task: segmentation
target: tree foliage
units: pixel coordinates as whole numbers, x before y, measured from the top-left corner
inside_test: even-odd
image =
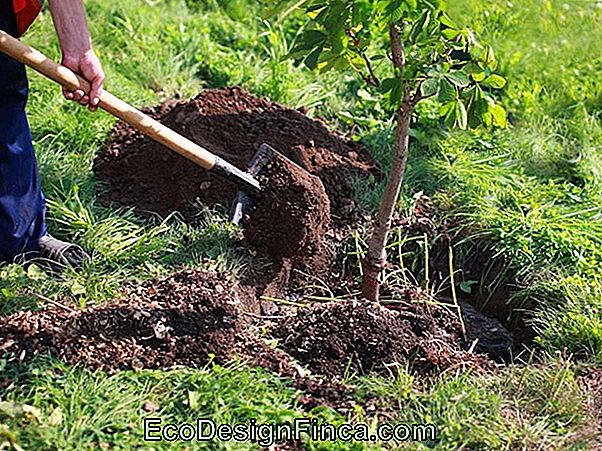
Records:
[[[497,64],[492,48],[480,44],[469,29],[458,26],[446,12],[446,3],[442,0],[311,0],[298,2],[296,6],[302,6],[310,22],[293,49],[290,56],[304,61],[308,68],[321,71],[350,69],[359,74],[364,81],[384,95],[390,108],[395,111],[403,101],[405,89],[411,89],[411,101],[414,105],[424,98],[437,97],[440,103],[440,113],[448,125],[463,128],[484,124],[489,127],[504,127],[507,123],[505,110],[494,99],[495,91],[504,87],[506,80],[496,72]],[[403,46],[404,61],[394,61],[393,42],[390,35],[391,26],[395,26],[399,43]]]
[[[368,299],[378,302],[381,274],[386,265],[386,246],[399,194],[402,186],[408,158],[410,121],[415,107],[423,99],[436,97],[440,103],[439,113],[448,125],[465,129],[482,123],[490,127],[507,125],[505,109],[494,100],[494,91],[504,87],[506,80],[495,72],[497,64],[492,48],[480,44],[469,29],[458,26],[447,13],[444,0],[298,0],[292,8],[303,7],[310,22],[288,56],[304,61],[309,68],[324,71],[334,69],[343,71],[351,69],[360,75],[366,84],[379,91],[396,117],[396,129],[392,163],[363,263],[362,295]]]

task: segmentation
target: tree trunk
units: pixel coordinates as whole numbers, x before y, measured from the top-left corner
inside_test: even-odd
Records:
[[[397,115],[396,135],[392,165],[385,190],[374,225],[368,248],[367,254],[363,262],[363,268],[364,272],[362,286],[362,293],[365,298],[375,302],[379,301],[380,282],[379,277],[386,264],[386,253],[385,248],[390,230],[393,216],[403,181],[407,162],[409,142],[409,126],[412,109],[412,104],[408,97],[406,88],[406,94],[401,105],[398,110]]]

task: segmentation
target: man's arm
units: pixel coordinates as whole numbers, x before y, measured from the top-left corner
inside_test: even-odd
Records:
[[[87,24],[83,0],[49,0],[49,6],[63,55],[62,64],[82,76],[91,83],[90,93],[86,93],[81,90],[72,91],[62,90],[67,99],[77,101],[83,105],[88,105],[91,111],[96,110],[99,102],[99,95],[102,88],[105,76],[100,63],[93,50]]]

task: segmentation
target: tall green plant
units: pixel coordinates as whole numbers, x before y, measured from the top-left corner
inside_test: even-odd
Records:
[[[292,7],[304,9],[310,23],[289,55],[293,58],[302,59],[309,69],[351,71],[358,74],[367,86],[379,92],[385,104],[397,120],[392,164],[363,265],[364,269],[363,294],[368,299],[379,300],[379,278],[386,261],[385,249],[393,215],[403,181],[408,154],[410,120],[416,105],[425,99],[435,97],[440,101],[440,114],[449,126],[463,129],[480,125],[504,127],[507,123],[505,110],[493,97],[494,91],[505,86],[506,80],[495,72],[497,65],[492,47],[481,45],[469,29],[459,27],[446,12],[446,3],[442,0],[308,0],[296,2]]]

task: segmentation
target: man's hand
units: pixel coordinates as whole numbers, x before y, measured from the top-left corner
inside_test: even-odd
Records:
[[[91,86],[90,92],[86,93],[82,90],[71,91],[63,89],[63,93],[67,99],[76,101],[83,105],[87,105],[91,111],[97,110],[99,102],[99,97],[104,80],[104,74],[101,65],[92,48],[92,44],[88,30],[86,16],[82,0],[49,0],[49,5],[63,55],[62,64],[87,80]]]
[[[99,96],[101,92],[105,78],[105,76],[99,60],[92,49],[78,55],[72,55],[64,54],[62,64],[80,75],[90,83],[91,88],[88,94],[82,90],[70,91],[63,88],[63,93],[66,99],[75,101],[85,106],[87,105],[90,111],[95,111],[99,103]]]

